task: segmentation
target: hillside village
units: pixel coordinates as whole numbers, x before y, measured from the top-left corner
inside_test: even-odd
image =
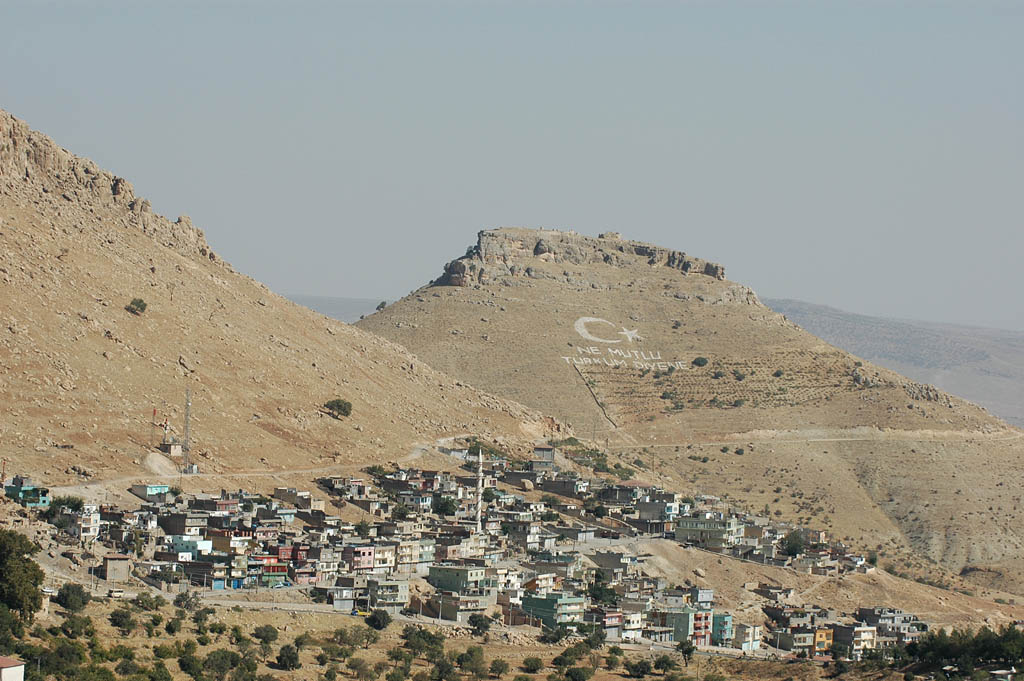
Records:
[[[90,659],[90,679],[132,678],[129,653],[154,666],[144,681],[219,678],[202,667],[232,659],[250,664],[241,679],[257,678],[251,639],[262,626],[295,624],[294,655],[312,629],[299,616],[320,623],[324,678],[334,680],[340,658],[326,650],[352,644],[333,623],[401,623],[407,649],[419,637],[471,638],[533,652],[566,641],[548,681],[608,681],[595,652],[608,642],[607,672],[641,679],[655,667],[665,681],[687,681],[666,666],[667,652],[765,664],[778,679],[813,678],[790,669],[840,670],[847,659],[926,671],[1010,667],[1021,662],[1021,608],[1001,597],[1020,593],[1021,435],[976,407],[828,347],[759,303],[752,290],[725,279],[723,266],[606,232],[596,239],[554,230],[489,229],[436,280],[351,327],[294,305],[226,264],[187,217],[165,220],[124,180],[67,151],[0,111],[1,280],[11,295],[0,297],[4,457],[0,503],[0,653],[18,653],[27,679],[74,678]],[[387,681],[454,681],[507,675],[454,661],[470,653],[430,646],[430,673],[397,656]],[[184,447],[165,432],[162,457],[152,450],[158,408],[178,418],[181,392],[186,392]],[[964,587],[940,589],[894,576],[890,560],[909,570],[932,566]],[[76,588],[94,596],[111,627],[83,618],[62,597]],[[221,635],[232,619],[239,653],[213,648],[205,623],[215,605]],[[632,357],[666,364],[624,367],[626,352],[592,344],[635,343]],[[385,667],[358,670],[349,651],[348,670],[360,681],[377,681]],[[170,608],[175,614],[152,612],[137,642],[131,613]],[[189,448],[191,396],[201,437]],[[181,631],[185,607],[189,603],[197,638]],[[946,636],[949,626],[981,627],[968,646],[965,631]],[[0,681],[16,669],[0,656]],[[274,670],[297,671],[290,656]],[[177,656],[176,678],[162,664]]]
[[[448,452],[462,463],[458,471],[369,467],[365,477],[328,476],[315,481],[319,492],[279,487],[269,497],[239,489],[189,495],[166,484],[133,484],[130,490],[140,501],[136,509],[86,502],[74,497],[50,497],[49,490],[20,475],[5,485],[6,496],[51,523],[50,535],[63,558],[88,571],[83,581],[112,596],[147,587],[171,594],[194,589],[206,594],[294,589],[340,613],[366,615],[374,611],[486,631],[492,625],[535,628],[543,641],[601,630],[607,641],[651,646],[684,644],[725,654],[861,657],[915,642],[929,627],[915,616],[883,603],[866,603],[849,613],[794,601],[793,589],[756,581],[743,586],[762,601],[761,618],[735,622],[732,614],[716,605],[715,590],[698,567],[685,583],[675,584],[645,571],[645,556],[619,547],[624,539],[665,538],[715,554],[825,576],[874,571],[874,557],[858,554],[814,529],[798,527],[739,512],[713,496],[688,497],[652,484],[587,477],[559,468],[564,455],[548,443],[535,448],[529,461],[510,460],[494,447],[471,440],[468,445]],[[343,508],[359,509],[365,517],[357,522],[341,518]]]

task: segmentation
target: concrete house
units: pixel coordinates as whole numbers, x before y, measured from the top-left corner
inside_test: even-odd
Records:
[[[851,652],[851,657],[856,660],[860,660],[865,650],[877,648],[877,631],[875,627],[861,624],[855,625],[834,625],[832,629],[835,643],[847,646]]]
[[[564,625],[570,625],[582,622],[586,599],[579,596],[573,596],[563,592],[550,592],[543,595],[529,593],[523,594],[522,609],[532,616],[540,620],[547,626],[553,628]]]
[[[24,681],[25,669],[25,663],[17,658],[0,656],[0,681]]]
[[[734,516],[717,513],[708,513],[697,516],[685,516],[679,518],[676,526],[675,537],[677,541],[686,544],[691,544],[712,551],[722,553],[727,551],[733,546],[739,543],[743,533],[742,526],[738,519]]]
[[[129,580],[131,568],[131,561],[128,555],[121,554],[109,554],[103,557],[103,571],[106,581],[111,582],[124,582]]]
[[[50,504],[50,494],[47,488],[38,487],[28,478],[17,474],[12,480],[11,484],[4,487],[5,495],[27,508],[48,508]]]
[[[556,448],[545,445],[541,445],[534,448],[533,455],[529,463],[529,470],[536,472],[553,472],[557,470],[554,463],[556,452]]]
[[[740,623],[734,626],[734,636],[732,646],[746,652],[752,652],[760,650],[763,631],[761,625],[749,625]]]
[[[673,632],[673,640],[678,642],[689,640],[696,646],[711,646],[711,638],[714,612],[710,610],[699,610],[688,607],[663,610],[655,610],[650,613],[650,623],[656,626],[671,628]]]
[[[367,581],[368,598],[370,607],[376,609],[382,609],[393,615],[398,613],[409,605],[409,585],[408,580],[400,579],[389,579],[370,577]]]
[[[155,503],[165,503],[169,495],[169,486],[165,484],[155,483],[139,483],[131,485],[130,492],[141,499],[148,502]]]

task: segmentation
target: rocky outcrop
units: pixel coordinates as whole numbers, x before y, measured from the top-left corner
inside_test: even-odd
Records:
[[[539,276],[534,265],[538,262],[569,265],[601,265],[619,268],[634,264],[645,264],[652,267],[664,267],[675,270],[685,275],[701,275],[717,280],[725,280],[725,269],[722,265],[690,256],[683,252],[659,247],[640,242],[624,240],[615,232],[602,233],[597,239],[572,232],[504,228],[479,232],[477,246],[469,249],[466,255],[447,264],[442,275],[434,284],[449,286],[467,286],[492,282],[502,278],[522,276],[535,278]]]
[[[121,217],[125,227],[135,227],[161,244],[189,257],[199,257],[217,261],[201,230],[195,227],[186,215],[173,222],[152,212],[150,201],[136,196],[131,183],[100,168],[91,160],[78,157],[57,145],[51,138],[29,128],[27,124],[7,112],[0,110],[0,193],[19,194],[52,204],[58,211],[62,203],[72,203],[97,210],[116,207],[127,208],[130,216]]]

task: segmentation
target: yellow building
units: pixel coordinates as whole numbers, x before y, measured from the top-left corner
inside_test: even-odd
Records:
[[[830,628],[817,628],[814,632],[814,654],[819,655],[827,654],[833,645],[833,630]]]

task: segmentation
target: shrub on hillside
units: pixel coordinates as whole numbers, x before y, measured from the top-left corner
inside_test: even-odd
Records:
[[[325,403],[323,407],[336,416],[349,416],[351,413],[352,406],[350,402],[339,398],[335,398]]]
[[[366,624],[374,629],[379,631],[384,629],[391,623],[392,619],[389,613],[382,609],[374,609],[366,619]]]
[[[74,583],[66,583],[60,589],[57,594],[56,599],[57,603],[72,613],[77,613],[84,609],[91,599],[90,594],[81,585]]]
[[[129,304],[125,306],[125,310],[134,315],[141,315],[147,308],[145,301],[140,298],[135,298],[131,300]]]
[[[526,673],[534,674],[544,668],[544,663],[539,657],[527,657],[522,662],[521,667]]]

